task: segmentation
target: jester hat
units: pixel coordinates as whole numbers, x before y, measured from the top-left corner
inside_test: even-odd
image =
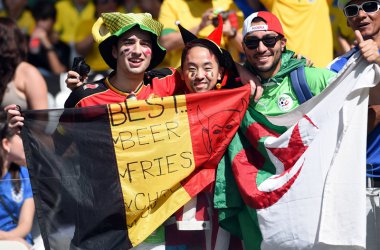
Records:
[[[101,55],[109,67],[116,70],[116,60],[112,55],[112,46],[116,43],[118,38],[126,32],[134,27],[138,27],[142,30],[150,33],[152,38],[152,58],[147,70],[151,70],[161,63],[165,56],[166,50],[159,44],[158,40],[162,30],[163,26],[162,24],[152,18],[151,14],[147,13],[130,13],[126,14],[117,12],[113,12],[109,13],[102,13],[101,15],[92,27],[92,32],[94,39],[99,45],[99,50]]]
[[[186,47],[191,47],[201,45],[209,49],[217,58],[220,66],[224,67],[225,69],[224,75],[221,83],[217,85],[217,89],[225,86],[228,87],[233,87],[231,86],[226,86],[231,84],[235,79],[228,79],[231,72],[237,73],[235,64],[229,52],[225,50],[220,47],[222,35],[223,35],[223,20],[220,14],[218,16],[218,26],[205,38],[198,38],[192,33],[186,29],[179,23],[177,23],[184,43]],[[183,65],[183,61],[185,54],[182,55],[181,64]],[[227,84],[227,80],[230,83],[230,84]],[[183,50],[184,52],[187,50]]]

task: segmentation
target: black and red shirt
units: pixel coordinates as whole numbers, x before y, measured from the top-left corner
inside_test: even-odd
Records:
[[[111,85],[107,77],[95,82],[85,84],[73,91],[65,102],[65,108],[80,107],[92,106],[115,103],[123,102],[129,97],[130,93],[119,90]],[[153,70],[146,73],[143,81],[134,92],[135,95],[138,100],[144,100],[156,97],[165,97],[184,92],[185,84],[182,83],[179,73],[175,68],[165,68],[158,70]]]

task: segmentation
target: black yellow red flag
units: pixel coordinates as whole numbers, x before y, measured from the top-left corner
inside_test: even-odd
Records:
[[[40,227],[46,249],[127,249],[140,243],[145,239],[169,217],[215,179],[215,169],[229,143],[236,132],[249,103],[249,85],[236,89],[176,96],[82,108],[34,111],[24,111],[25,123],[22,133]]]

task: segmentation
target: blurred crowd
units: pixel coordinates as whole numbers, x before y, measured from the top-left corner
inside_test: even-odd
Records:
[[[335,57],[348,51],[355,38],[352,30],[348,27],[342,11],[337,8],[337,1],[326,1],[316,0],[318,6],[310,7],[306,5],[300,9],[291,9],[283,4],[272,4],[273,1],[243,0],[221,0],[217,1],[203,0],[185,1],[181,0],[59,0],[1,0],[0,5],[0,16],[10,18],[16,22],[18,27],[25,36],[27,47],[27,53],[25,61],[36,67],[44,77],[54,74],[60,74],[68,71],[74,57],[79,55],[85,57],[93,72],[107,71],[108,67],[100,55],[91,33],[91,27],[102,12],[147,12],[165,25],[161,38],[161,43],[168,51],[165,61],[160,67],[178,67],[180,52],[184,45],[179,34],[176,22],[180,22],[185,27],[200,37],[205,37],[212,30],[215,25],[217,13],[222,13],[224,22],[224,34],[222,46],[230,51],[236,61],[241,62],[245,60],[241,45],[241,30],[244,17],[255,11],[266,9],[278,15],[284,26],[289,48],[307,57],[319,67],[325,67]]]

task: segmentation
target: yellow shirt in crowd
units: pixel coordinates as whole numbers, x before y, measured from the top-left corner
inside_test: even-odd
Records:
[[[278,17],[283,26],[284,32],[287,39],[287,48],[301,54],[314,62],[314,65],[318,67],[325,67],[333,60],[333,41],[332,28],[329,15],[329,1],[325,0],[261,0],[266,9]]]
[[[33,31],[35,26],[35,22],[31,13],[32,12],[28,10],[24,10],[20,16],[17,20],[17,24],[18,26],[24,34],[30,35]],[[7,17],[8,15],[6,11],[5,10],[1,10],[0,13],[0,17]]]
[[[342,50],[338,41],[338,36],[340,35],[341,37],[346,39],[348,43],[352,43],[355,39],[355,35],[353,31],[347,24],[347,19],[344,14],[343,11],[336,6],[330,6],[330,16],[332,25],[334,44],[334,51],[338,53],[338,55],[344,53]]]
[[[91,0],[88,3],[81,12],[76,9],[72,1],[58,1],[55,6],[57,10],[57,17],[56,22],[53,28],[58,32],[60,36],[60,40],[69,44],[70,43],[75,41],[75,37],[78,24],[79,20],[94,19],[95,7]],[[87,28],[83,28],[79,27],[83,32],[87,32]]]

